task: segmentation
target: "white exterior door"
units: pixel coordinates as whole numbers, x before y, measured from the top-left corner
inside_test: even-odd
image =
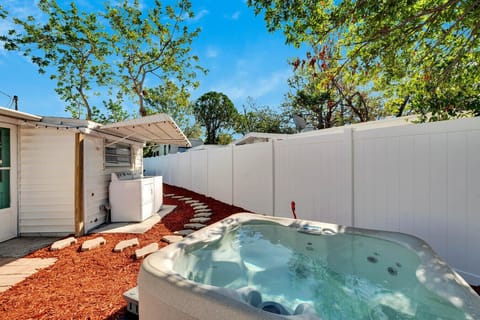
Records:
[[[0,123],[0,242],[13,238],[17,236],[17,163],[17,127],[12,125],[4,124]]]

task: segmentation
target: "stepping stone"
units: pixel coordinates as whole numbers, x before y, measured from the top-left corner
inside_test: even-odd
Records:
[[[176,231],[175,230],[174,235],[186,236],[191,234],[191,233],[195,232],[195,230],[189,229],[183,229],[185,230]]]
[[[195,206],[194,209],[196,211],[202,209],[207,209],[208,207],[208,205],[198,205],[200,206]]]
[[[51,251],[56,251],[67,247],[77,243],[77,239],[76,239],[73,237],[68,237],[68,238],[60,240],[57,241],[52,244],[50,248]]]
[[[194,218],[207,217],[212,217],[210,216],[214,213],[210,212],[202,212],[194,214]]]
[[[189,221],[193,223],[203,223],[207,222],[211,220],[209,217],[195,217],[189,220]]]
[[[173,193],[169,193],[171,194],[164,194],[164,197],[171,197],[176,195]]]
[[[187,204],[199,203],[199,200],[188,200],[184,202],[188,203]]]
[[[114,247],[113,252],[121,252],[125,249],[131,247],[140,245],[139,244],[139,242],[137,238],[132,238],[134,239],[125,240],[121,241]]]
[[[161,241],[163,241],[169,244],[176,242],[177,242],[183,239],[183,236],[179,235],[168,235],[161,238]]]
[[[188,197],[181,197],[183,198],[179,198],[179,200],[184,201],[192,200],[192,198]]]
[[[139,249],[135,250],[135,257],[137,260],[143,258],[149,254],[150,254],[158,250],[159,248],[159,247],[158,243],[152,243]]]
[[[98,237],[93,239],[87,240],[82,244],[81,249],[82,253],[84,251],[88,251],[96,248],[102,245],[104,245],[106,244],[106,240],[102,237]]]
[[[196,208],[194,209],[195,213],[209,212],[213,211],[209,208],[202,208],[200,209]]]
[[[183,226],[188,229],[192,229],[197,230],[202,228],[206,226],[205,224],[197,223],[188,223]]]
[[[201,202],[196,202],[198,203],[189,204],[194,208],[201,206],[205,206],[205,204]]]
[[[173,199],[179,199],[184,197],[180,195],[176,195],[171,197]]]

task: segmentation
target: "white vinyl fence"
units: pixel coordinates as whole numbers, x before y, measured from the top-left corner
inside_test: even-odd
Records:
[[[185,188],[254,212],[287,217],[292,217],[290,206],[291,201],[295,201],[298,218],[328,222],[357,227],[395,231],[412,234],[425,240],[472,284],[480,284],[480,171],[480,118],[474,118],[423,124],[377,127],[373,125],[343,127],[295,135],[283,140],[239,146],[209,147],[184,153],[144,159],[146,174],[163,175],[165,183]]]

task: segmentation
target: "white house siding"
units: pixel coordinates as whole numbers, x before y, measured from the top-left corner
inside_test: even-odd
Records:
[[[63,129],[47,128],[20,128],[20,149],[19,210],[19,234],[28,234],[44,233],[51,234],[68,234],[74,232],[74,189],[75,149],[75,132]]]

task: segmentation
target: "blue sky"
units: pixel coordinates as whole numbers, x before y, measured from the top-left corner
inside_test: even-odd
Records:
[[[302,51],[284,44],[284,36],[280,33],[267,33],[263,18],[254,16],[253,9],[247,7],[245,0],[191,0],[196,17],[188,23],[193,27],[200,27],[202,30],[198,38],[194,40],[192,52],[200,57],[200,64],[209,70],[208,74],[199,78],[201,85],[199,89],[191,92],[192,100],[209,91],[219,91],[228,95],[240,111],[247,98],[251,96],[258,105],[266,105],[276,108],[281,104],[288,89],[287,80],[293,73],[287,62],[288,59],[302,55]],[[10,96],[17,95],[19,99],[19,110],[39,115],[62,116],[70,116],[64,110],[64,105],[54,91],[55,83],[46,75],[38,74],[36,66],[18,53],[10,52],[0,49],[0,106],[8,107],[12,104]],[[29,15],[38,16],[37,1],[29,0],[2,0],[3,6],[7,8],[11,16],[25,17]],[[97,1],[83,0],[76,1],[79,6],[94,7]],[[10,28],[11,24],[4,20],[0,22],[0,34]],[[130,111],[137,110],[132,105]]]

